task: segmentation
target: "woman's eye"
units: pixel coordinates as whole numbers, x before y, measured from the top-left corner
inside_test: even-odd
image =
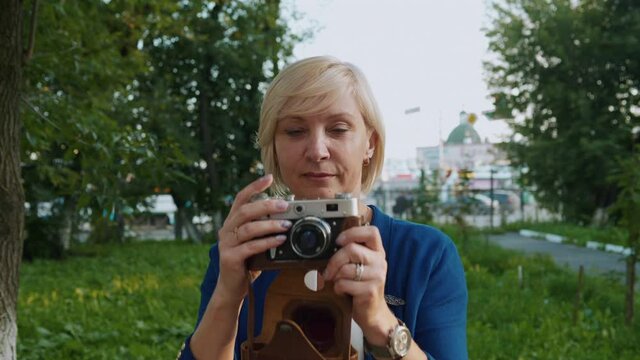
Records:
[[[302,134],[303,134],[304,130],[300,129],[285,129],[285,134],[289,136],[298,136]]]
[[[345,127],[337,127],[332,129],[331,128],[331,132],[336,134],[340,134],[345,133],[349,131],[349,129]]]

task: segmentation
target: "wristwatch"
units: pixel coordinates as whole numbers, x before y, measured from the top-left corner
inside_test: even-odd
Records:
[[[400,359],[406,356],[411,345],[412,341],[411,333],[404,323],[400,320],[398,320],[398,324],[390,331],[387,344],[383,346],[378,346],[369,344],[365,337],[364,342],[365,351],[378,360],[395,360]]]

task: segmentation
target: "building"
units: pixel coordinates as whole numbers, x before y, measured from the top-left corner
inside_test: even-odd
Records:
[[[475,115],[462,112],[460,114],[460,124],[454,128],[445,141],[441,141],[439,145],[428,147],[421,147],[417,149],[417,162],[421,168],[428,172],[430,172],[438,170],[442,174],[463,169],[471,170],[492,165],[503,165],[508,164],[506,154],[487,141],[482,141],[480,136],[473,126],[475,119]]]
[[[440,199],[445,202],[458,180],[457,171],[464,169],[470,171],[472,176],[468,187],[473,191],[486,191],[492,187],[506,189],[513,187],[513,177],[506,154],[487,140],[483,140],[474,127],[476,116],[465,112],[461,112],[459,125],[451,131],[446,140],[441,140],[439,145],[416,148],[416,160],[402,160],[390,159],[386,161],[384,170],[381,179],[375,187],[373,201],[389,211],[398,196],[405,196],[418,186],[421,171],[428,175],[438,172],[439,176],[439,181],[442,186]]]

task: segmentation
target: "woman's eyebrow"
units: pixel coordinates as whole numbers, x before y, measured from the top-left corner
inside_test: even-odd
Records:
[[[330,114],[326,117],[330,119],[334,119],[336,118],[341,119],[345,118],[350,120],[354,118],[354,115],[350,114],[352,113],[344,112],[339,112],[341,113]]]
[[[302,122],[305,120],[300,116],[288,116],[278,119],[278,122]]]

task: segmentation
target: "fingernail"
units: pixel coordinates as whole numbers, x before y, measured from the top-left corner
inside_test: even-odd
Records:
[[[265,175],[259,180],[263,181],[267,181],[267,180],[272,178],[272,174],[267,174]]]
[[[292,222],[288,220],[284,220],[281,222],[281,226],[286,229],[290,228],[292,226]]]
[[[342,246],[344,241],[345,241],[345,237],[343,233],[341,233],[336,239],[336,244]]]
[[[279,210],[283,210],[287,209],[289,205],[286,201],[282,200],[281,200],[276,203],[276,208]]]
[[[282,234],[275,236],[275,240],[278,242],[284,242],[287,238],[287,236],[283,234]]]

